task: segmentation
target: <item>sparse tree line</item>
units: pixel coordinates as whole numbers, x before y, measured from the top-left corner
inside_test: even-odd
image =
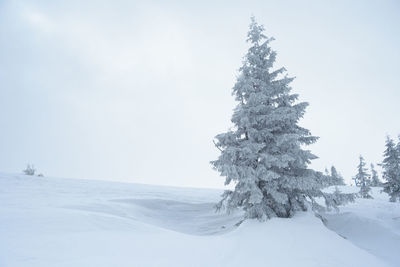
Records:
[[[387,182],[383,182],[379,179],[377,171],[375,169],[373,164],[371,164],[370,173],[367,168],[364,158],[360,155],[359,160],[359,164],[357,167],[357,174],[353,178],[354,182],[356,186],[360,187],[359,195],[363,198],[373,198],[370,194],[371,187],[382,186],[384,192],[388,193],[390,197],[390,201],[395,202],[400,199],[400,135],[399,138],[399,142],[396,144],[394,140],[388,136],[385,143],[386,148],[384,152],[384,157],[383,162],[379,165],[383,168],[383,173],[382,178]]]
[[[217,205],[217,209],[229,211],[239,208],[244,210],[246,218],[253,218],[264,220],[274,217],[292,217],[296,212],[311,209],[318,211],[330,209],[354,200],[356,194],[343,194],[338,188],[332,193],[326,193],[325,188],[334,185],[344,185],[344,179],[333,166],[324,174],[307,167],[317,157],[303,147],[317,141],[318,137],[312,136],[309,130],[297,125],[309,103],[297,101],[299,95],[291,93],[290,83],[295,79],[287,76],[285,68],[273,69],[276,53],[269,45],[274,39],[265,35],[263,26],[258,24],[252,16],[247,39],[250,46],[245,56],[232,92],[238,104],[234,110],[232,117],[233,127],[226,132],[216,136],[214,143],[221,153],[217,160],[211,162],[212,166],[225,178],[225,185],[233,184],[234,188],[223,193],[222,199]],[[399,195],[399,145],[389,142],[382,166],[384,171],[383,176],[387,181],[384,185],[384,190],[390,195],[393,202]],[[360,162],[355,180],[360,187],[360,196],[369,197],[369,186],[381,184],[375,170],[371,165],[371,175],[367,174],[364,160],[360,156]],[[322,198],[324,205],[320,204]]]
[[[345,185],[344,179],[343,178],[337,171],[335,167],[336,166],[331,166],[330,173],[329,171],[326,167],[325,172],[325,178],[323,182],[324,186],[329,187],[327,186]]]

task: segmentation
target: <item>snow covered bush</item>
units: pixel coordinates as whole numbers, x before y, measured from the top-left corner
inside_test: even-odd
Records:
[[[34,165],[27,164],[27,166],[23,171],[23,172],[25,175],[29,175],[31,176],[35,175],[36,169],[35,170]]]
[[[355,198],[355,194],[345,194],[340,191],[336,185],[333,193],[326,193],[324,194],[325,202],[325,206],[329,207],[333,207],[337,212],[338,210],[338,206],[342,205],[349,202],[353,202]],[[322,212],[324,210],[323,208]]]
[[[306,211],[309,207],[322,208],[314,199],[324,197],[328,206],[336,206],[335,201],[326,198],[327,194],[322,192],[325,176],[321,173],[308,168],[308,164],[317,157],[308,150],[304,150],[302,146],[314,143],[318,138],[311,135],[310,131],[298,125],[299,120],[303,117],[308,103],[304,102],[297,102],[298,94],[292,94],[290,84],[294,79],[287,76],[284,68],[272,69],[277,53],[271,49],[270,43],[274,38],[268,38],[264,33],[264,27],[260,25],[252,17],[247,40],[251,45],[245,57],[239,75],[233,89],[233,94],[238,104],[234,111],[232,118],[234,128],[225,133],[217,135],[215,144],[221,153],[218,159],[211,162],[215,170],[219,171],[222,176],[226,177],[225,184],[234,184],[234,190],[226,190],[216,208],[230,210],[240,207],[244,209],[246,218],[256,218],[262,220],[276,216],[281,217],[291,217],[298,211]]]

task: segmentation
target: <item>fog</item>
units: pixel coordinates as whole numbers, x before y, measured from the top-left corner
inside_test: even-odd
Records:
[[[214,136],[229,129],[231,125],[230,119],[235,103],[230,93],[247,47],[245,40],[251,14],[265,27],[267,35],[277,39],[270,44],[278,53],[276,67],[285,66],[290,76],[297,76],[292,85],[293,91],[310,104],[301,123],[321,140],[309,147],[319,158],[312,163],[313,168],[321,170],[334,164],[348,183],[355,174],[359,155],[362,154],[368,163],[379,163],[382,159],[386,134],[396,138],[400,131],[399,115],[400,83],[400,50],[400,4],[396,1],[236,1],[163,2],[159,1],[68,1],[60,3],[53,1],[1,1],[0,9],[0,171],[20,173],[27,163],[32,163],[46,176],[97,179],[180,186],[207,187],[222,187],[224,180],[208,163],[219,155],[212,141]]]

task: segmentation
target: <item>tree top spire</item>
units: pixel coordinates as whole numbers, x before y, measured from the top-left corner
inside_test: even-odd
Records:
[[[263,25],[258,24],[254,15],[252,16],[251,17],[251,22],[249,28],[249,30],[247,36],[247,42],[250,42],[254,44],[257,44],[264,39],[266,39],[268,42],[274,40],[273,38],[267,38],[266,34],[265,36],[264,33],[265,29]]]

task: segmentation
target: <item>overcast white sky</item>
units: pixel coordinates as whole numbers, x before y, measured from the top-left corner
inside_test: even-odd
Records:
[[[301,123],[321,139],[309,148],[319,157],[311,166],[320,171],[334,163],[348,182],[355,173],[359,153],[369,162],[381,162],[386,133],[396,137],[400,132],[400,67],[400,5],[397,1],[107,1],[0,1],[0,171],[20,172],[27,163],[34,163],[38,170],[48,176],[114,180],[154,184],[203,187],[222,187],[224,179],[211,169],[209,162],[219,155],[212,142],[213,137],[229,128],[234,101],[231,92],[241,60],[247,49],[245,41],[251,13],[265,26],[268,35],[277,39],[271,44],[278,53],[277,67],[284,66],[290,75],[297,77],[293,84],[294,92],[300,93],[300,100],[311,102],[305,117]]]

